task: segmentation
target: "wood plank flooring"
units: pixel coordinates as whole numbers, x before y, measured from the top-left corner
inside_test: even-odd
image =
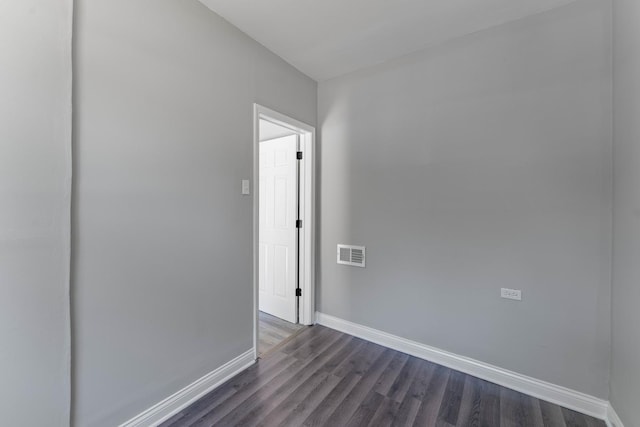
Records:
[[[606,427],[604,422],[426,361],[320,326],[313,326],[305,329],[282,346],[269,353],[256,364],[163,423],[161,427],[219,426],[340,426],[511,427]]]
[[[299,331],[305,328],[305,326],[291,323],[283,320],[279,318],[260,311],[259,314],[259,335],[258,352],[259,356],[266,354],[271,350]]]

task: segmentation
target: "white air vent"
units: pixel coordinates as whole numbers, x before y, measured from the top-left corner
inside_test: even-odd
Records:
[[[337,244],[337,263],[347,265],[361,267],[365,267],[365,246],[359,246],[345,245]]]

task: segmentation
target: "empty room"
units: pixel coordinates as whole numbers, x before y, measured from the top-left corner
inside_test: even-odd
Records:
[[[270,0],[0,0],[0,427],[390,426],[463,427],[640,427],[640,0]]]

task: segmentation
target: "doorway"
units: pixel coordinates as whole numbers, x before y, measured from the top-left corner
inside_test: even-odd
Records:
[[[254,346],[256,359],[281,346],[305,327],[314,323],[314,218],[314,170],[313,165],[315,142],[315,128],[255,103],[254,108],[254,297]]]

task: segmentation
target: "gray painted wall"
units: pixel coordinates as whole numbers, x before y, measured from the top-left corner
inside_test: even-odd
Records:
[[[640,3],[636,0],[614,0],[614,160],[615,171],[614,180],[614,259],[612,301],[613,324],[611,378],[611,402],[626,427],[640,427],[640,262],[640,80],[640,25]]]
[[[0,382],[2,389],[0,401],[0,424],[8,426],[67,426],[69,421],[70,381],[69,295],[69,226],[71,183],[71,56],[72,2],[67,0],[11,0],[0,2],[0,362]]]
[[[399,60],[319,84],[319,125],[321,129],[318,307],[319,311],[603,398],[608,396],[610,329],[611,152],[611,10],[607,1],[588,0],[457,39]],[[337,243],[367,245],[367,269],[336,265]],[[523,290],[522,303],[498,298],[501,286]]]
[[[252,178],[253,102],[257,102],[311,124],[316,124],[316,84],[194,0],[118,0],[102,1],[76,0],[77,17],[75,148],[74,263],[73,267],[75,424],[79,426],[111,426],[123,422],[252,347],[252,198],[240,195],[241,180]]]

